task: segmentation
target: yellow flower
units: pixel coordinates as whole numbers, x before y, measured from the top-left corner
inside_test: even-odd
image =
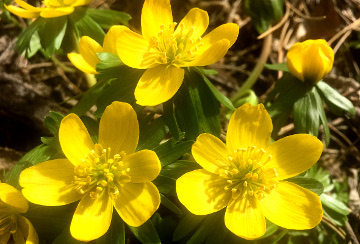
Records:
[[[142,36],[130,30],[125,30],[117,42],[117,50],[121,60],[128,66],[139,69],[147,69],[140,79],[135,91],[135,97],[138,104],[146,106],[153,106],[164,102],[170,99],[176,92],[182,83],[184,76],[184,72],[183,67],[196,66],[205,66],[216,62],[222,58],[237,39],[239,28],[236,24],[230,23],[222,25],[205,36],[201,38],[209,24],[209,18],[207,12],[196,8],[191,9],[181,22],[177,25],[173,20],[171,8],[169,0],[145,0],[141,14]]]
[[[22,191],[25,197],[30,201],[37,204],[49,206],[57,206],[71,203],[80,200],[73,217],[70,228],[71,235],[78,240],[87,241],[93,240],[105,234],[109,227],[114,207],[122,219],[130,226],[139,226],[149,219],[158,208],[160,203],[159,191],[151,181],[157,177],[162,167],[157,156],[152,150],[143,150],[135,152],[139,136],[139,128],[136,114],[132,107],[126,103],[114,102],[106,108],[100,122],[98,143],[94,144],[86,128],[77,115],[71,113],[62,120],[59,131],[59,138],[61,147],[67,159],[57,159],[44,162],[26,169],[20,174],[20,185],[25,188]]]
[[[217,137],[204,133],[198,137],[192,148],[193,158],[204,168],[186,173],[177,180],[176,185],[177,194],[180,201],[191,213],[198,215],[206,215],[220,210],[226,207],[225,218],[225,224],[230,231],[237,235],[246,239],[254,239],[262,236],[266,231],[265,217],[277,225],[285,228],[299,230],[313,228],[319,223],[323,215],[321,203],[319,197],[314,193],[297,185],[287,181],[285,179],[295,176],[311,167],[320,157],[323,145],[316,137],[306,134],[293,135],[281,139],[270,145],[270,135],[273,129],[271,119],[263,105],[254,106],[250,104],[245,104],[236,110],[230,120],[227,135],[226,145]]]
[[[5,183],[0,183],[0,243],[4,244],[8,243],[11,236],[11,234],[15,244],[25,243],[28,244],[36,244],[39,242],[37,234],[33,226],[30,221],[26,218],[20,215],[21,214],[27,212],[28,208],[28,203],[22,194],[18,190],[11,186]]]
[[[68,15],[75,11],[75,7],[76,7],[88,4],[93,0],[43,0],[45,7],[40,8],[32,6],[21,0],[14,0],[20,6],[18,7],[11,5],[8,6],[4,3],[5,8],[12,13],[20,17],[27,18],[35,18],[39,17],[48,18],[53,18],[61,16]]]
[[[328,74],[331,70],[333,65],[334,59],[334,55],[333,51],[326,41],[322,39],[317,40],[309,40],[299,43],[295,43],[289,50],[287,54],[287,66],[291,74],[303,82],[307,82],[313,84],[319,81]]]
[[[127,27],[119,25],[113,25],[109,30],[105,36],[103,43],[103,47],[93,39],[87,36],[83,36],[80,40],[79,45],[79,50],[80,54],[76,53],[69,53],[68,56],[69,60],[73,63],[73,65],[85,73],[94,74],[98,74],[95,68],[97,63],[101,62],[100,61],[97,56],[97,53],[104,52],[111,53],[117,55],[116,46],[115,48],[117,38],[118,38],[122,30],[128,29]]]

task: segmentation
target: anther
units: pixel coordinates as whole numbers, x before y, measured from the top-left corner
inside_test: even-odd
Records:
[[[227,183],[232,184],[233,184],[232,180],[227,180]]]
[[[243,186],[245,187],[249,186],[248,185],[247,181],[244,181]]]
[[[228,159],[231,161],[234,159],[230,156],[228,156]]]
[[[254,173],[252,177],[252,181],[257,181],[258,179],[258,174],[256,173]]]
[[[102,185],[100,186],[106,187],[108,183],[107,181],[103,180],[102,180],[100,184]]]

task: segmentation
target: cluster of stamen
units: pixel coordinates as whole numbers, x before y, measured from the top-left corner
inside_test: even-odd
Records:
[[[130,168],[124,166],[123,158],[127,155],[123,152],[116,154],[112,157],[111,148],[103,149],[100,144],[96,144],[94,149],[82,160],[82,165],[78,165],[73,169],[75,174],[73,183],[77,192],[81,194],[84,194],[90,190],[90,197],[94,199],[96,198],[105,191],[112,195],[116,198],[119,193],[119,187],[123,186],[126,183],[131,181],[131,177],[127,174],[130,172]]]
[[[277,186],[278,182],[276,179],[278,174],[275,168],[268,168],[265,166],[273,157],[262,148],[257,148],[253,146],[246,148],[239,148],[233,152],[233,154],[228,157],[229,167],[221,169],[220,175],[226,179],[226,185],[224,190],[233,192],[232,193],[233,200],[239,197],[245,198],[252,197],[256,197],[260,200],[264,199],[265,193],[269,193]]]
[[[173,22],[167,26],[165,25],[161,25],[157,36],[153,36],[150,40],[150,49],[148,54],[150,58],[154,60],[157,64],[169,64],[174,65],[178,67],[185,63],[190,62],[195,59],[196,53],[203,44],[201,42],[201,37],[196,38],[195,40],[193,39],[194,27],[191,26],[190,31],[185,30],[185,26],[183,22],[178,26],[176,31],[174,32],[175,27],[177,23]]]

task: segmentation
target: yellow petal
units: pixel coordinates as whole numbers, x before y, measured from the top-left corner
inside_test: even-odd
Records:
[[[192,154],[197,163],[203,167],[203,168],[212,173],[219,174],[219,169],[224,169],[229,165],[228,158],[230,154],[225,144],[218,138],[210,134],[205,133],[198,136],[195,142],[192,147]]]
[[[266,229],[266,224],[264,215],[261,207],[258,201],[255,197],[244,198],[239,197],[238,199],[232,200],[226,210],[225,217],[225,224],[228,229],[236,235],[246,239],[250,240],[261,237],[265,233]]]
[[[321,221],[323,213],[319,196],[314,193],[295,184],[285,181],[281,181],[274,190],[272,190],[269,194],[265,194],[265,198],[259,203],[262,205],[265,217],[275,224],[288,229],[292,229],[301,230],[314,228]]]
[[[133,68],[144,69],[156,66],[155,59],[155,53],[150,53],[150,47],[149,40],[138,34],[130,30],[125,30],[121,32],[121,38],[118,38],[116,45],[117,53],[122,61],[128,66]]]
[[[39,11],[32,10],[28,10],[11,5],[7,6],[9,5],[4,4],[5,8],[10,12],[20,17],[25,18],[36,18],[40,15]]]
[[[118,38],[122,37],[122,31],[125,30],[129,30],[128,27],[120,25],[113,25],[109,30],[105,36],[103,44],[103,51],[106,52],[117,54],[116,46],[117,40]]]
[[[98,238],[105,234],[109,228],[111,222],[113,210],[113,205],[111,200],[107,192],[103,191],[95,200],[90,197],[90,193],[85,194],[79,203],[74,214],[70,227],[70,231],[72,236],[76,239],[82,241],[90,241]]]
[[[230,120],[227,133],[227,145],[232,152],[239,148],[246,148],[249,146],[257,146],[255,147],[266,149],[270,143],[270,135],[273,128],[271,119],[268,113],[262,104],[255,106],[248,103],[243,105],[237,109],[233,114]]]
[[[303,56],[304,52],[303,51],[303,45],[300,43],[295,43],[289,50],[287,54],[287,66],[291,74],[295,76],[297,78],[302,81],[304,81],[303,73],[303,59],[307,58]]]
[[[53,18],[67,15],[71,14],[74,10],[74,7],[62,7],[60,8],[43,8],[41,12],[40,11],[40,16],[44,18]]]
[[[185,64],[181,66],[204,66],[212,64],[218,61],[225,56],[225,55],[230,47],[230,43],[228,39],[223,39],[218,41],[211,46],[207,49],[202,52],[199,52],[199,55],[192,61],[188,63],[183,63]]]
[[[94,0],[77,0],[72,4],[70,5],[73,6],[73,7],[86,5],[92,2]]]
[[[207,49],[218,41],[223,39],[227,39],[230,43],[230,47],[234,44],[238,36],[239,32],[239,26],[236,24],[232,23],[228,23],[220,26],[215,29],[208,34],[203,37],[200,43],[202,43],[203,46],[200,47],[199,51],[205,50]]]
[[[137,227],[141,225],[149,219],[158,208],[160,204],[160,195],[158,190],[154,184],[150,182],[144,183],[128,183],[123,186],[119,188],[119,195],[113,199],[114,206],[118,213],[125,223],[131,226]]]
[[[140,79],[137,86],[135,90],[135,96],[137,103],[143,106],[154,106],[165,102],[174,96],[174,95],[180,87],[182,83],[184,76],[184,70],[180,68],[170,65],[159,65],[155,67],[147,70],[146,70]]]
[[[213,213],[218,211],[222,209],[227,206],[231,197],[231,190],[224,190],[224,188],[227,184],[226,179],[215,174],[210,173],[204,169],[196,170],[187,173],[178,178],[176,182],[176,190],[179,200],[188,210],[194,214],[199,215],[205,215]]]
[[[206,30],[209,24],[209,17],[206,11],[196,8],[192,8],[184,18],[182,19],[174,33],[175,36],[179,34],[181,34],[181,36],[187,36],[188,34],[188,38],[192,38],[195,42],[199,37],[201,37]]]
[[[80,40],[79,44],[79,48],[80,54],[83,58],[89,65],[95,69],[96,64],[100,62],[100,61],[97,56],[97,53],[102,52],[103,52],[103,48],[97,42],[91,38],[87,36],[83,36]]]
[[[80,70],[85,73],[92,74],[96,74],[98,73],[95,68],[95,66],[91,66],[80,54],[74,53],[68,53],[67,55],[69,59],[74,66]]]
[[[26,169],[21,172],[19,182],[23,188],[22,192],[29,201],[38,204],[48,206],[56,206],[65,205],[77,201],[83,196],[76,192],[73,186],[72,182],[74,179],[74,166],[66,159],[56,159],[41,163]]]
[[[83,164],[82,159],[84,159],[87,154],[94,148],[94,144],[85,126],[77,115],[73,114],[69,114],[62,120],[60,125],[59,132],[59,138],[60,144],[64,154],[70,161],[75,166]]]
[[[28,203],[24,196],[23,197],[22,193],[12,186],[5,183],[0,183],[0,201],[12,207],[13,210],[19,213],[23,213],[27,212],[28,208]]]
[[[19,215],[17,218],[18,227],[19,227],[21,231],[24,236],[26,243],[27,244],[38,244],[39,242],[38,236],[35,229],[30,221],[26,218]]]
[[[323,143],[314,136],[307,134],[297,134],[295,135],[287,136],[277,141],[272,144],[266,149],[267,153],[272,154],[272,160],[267,163],[264,167],[271,168],[275,168],[278,174],[278,180],[285,179],[295,176],[305,171],[316,163],[320,157],[323,149]]]
[[[140,183],[154,180],[159,174],[161,170],[161,166],[160,161],[158,157],[154,151],[148,150],[144,150],[131,154],[124,158],[123,162],[125,168],[129,168],[131,170],[127,173],[131,178],[131,182],[136,183]]]
[[[173,21],[172,12],[170,2],[170,0],[145,0],[142,11],[141,17],[141,21],[142,35],[149,39],[153,36],[157,36],[157,35],[161,30],[161,25],[169,26]]]
[[[118,154],[123,151],[127,154],[130,154],[134,152],[137,146],[139,135],[139,128],[138,123],[137,116],[134,110],[130,104],[115,101],[110,105],[106,108],[102,116],[99,127],[99,143],[106,149],[110,147],[111,149],[111,155]]]
[[[33,6],[21,0],[15,0],[16,4],[17,4],[21,7],[27,10],[28,10],[39,11],[37,12],[41,11],[41,9]]]

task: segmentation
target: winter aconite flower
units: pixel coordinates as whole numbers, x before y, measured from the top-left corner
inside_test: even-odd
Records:
[[[33,226],[30,221],[26,218],[19,214],[26,213],[29,207],[27,201],[24,197],[18,190],[11,186],[5,183],[0,183],[0,244],[6,244],[12,238],[15,244],[19,244],[23,243],[30,244],[36,244],[39,242],[37,234]]]
[[[270,145],[270,135],[273,128],[270,116],[262,104],[256,106],[245,104],[236,110],[229,122],[226,145],[217,137],[204,133],[198,137],[192,148],[192,154],[197,163],[204,168],[189,172],[179,178],[176,183],[176,190],[180,201],[192,213],[198,215],[206,215],[226,208],[225,217],[225,224],[230,231],[237,235],[246,239],[254,239],[262,236],[266,231],[265,217],[275,224],[285,228],[298,230],[314,228],[320,221],[323,214],[319,196],[312,192],[286,180],[308,169],[319,159],[324,145],[315,137],[307,134],[292,135],[281,139]]]
[[[334,60],[334,55],[333,51],[326,41],[322,39],[317,40],[309,40],[299,43],[295,43],[289,50],[287,54],[287,65],[289,70],[295,77],[304,82],[314,84],[319,81],[325,76],[329,73],[332,68]]]
[[[27,18],[35,18],[39,17],[48,18],[53,18],[68,15],[74,12],[75,8],[76,7],[88,4],[93,0],[46,0],[42,1],[44,5],[43,7],[35,7],[21,0],[15,0],[19,7],[4,4],[7,10],[16,15],[20,17]]]
[[[161,169],[161,165],[155,152],[148,150],[135,151],[139,136],[139,128],[136,113],[128,103],[113,102],[105,110],[100,122],[98,143],[94,144],[86,128],[77,115],[71,113],[62,120],[59,131],[59,138],[61,147],[67,159],[57,159],[44,162],[26,169],[20,174],[20,184],[23,188],[23,195],[30,201],[37,204],[49,206],[57,206],[71,203],[80,200],[73,217],[70,228],[71,235],[78,240],[87,241],[98,238],[107,232],[111,221],[114,207],[122,219],[130,226],[139,226],[149,219],[158,208],[160,203],[159,191],[151,181],[157,177]]]
[[[206,11],[195,8],[191,9],[187,15],[181,20],[179,24],[173,22],[172,12],[169,0],[145,0],[142,11],[141,20],[142,36],[130,30],[125,30],[122,34],[122,38],[118,39],[117,46],[118,54],[121,60],[127,65],[133,68],[142,69],[147,69],[140,79],[135,90],[135,97],[138,104],[148,106],[156,105],[164,102],[170,99],[176,92],[182,83],[184,76],[184,67],[195,66],[205,66],[216,62],[222,58],[234,43],[238,35],[239,28],[236,24],[230,23],[222,25],[203,37],[201,37],[207,29],[209,22],[209,17]]]
[[[73,63],[73,65],[85,73],[94,74],[98,73],[95,68],[97,63],[101,62],[100,61],[97,56],[97,53],[104,52],[111,53],[117,55],[116,46],[116,41],[121,31],[128,28],[124,26],[119,25],[115,25],[110,28],[105,37],[103,43],[103,47],[93,39],[87,36],[83,36],[80,40],[79,45],[79,50],[80,54],[76,53],[69,53],[68,56],[69,60]]]

